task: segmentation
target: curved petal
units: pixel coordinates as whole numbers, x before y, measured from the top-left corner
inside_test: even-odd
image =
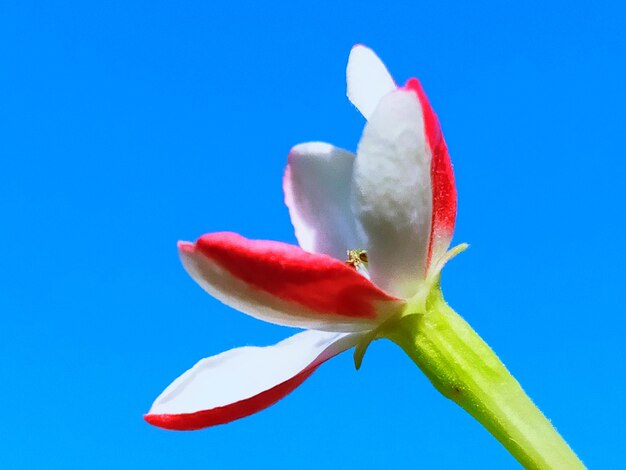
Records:
[[[403,307],[404,302],[387,294],[346,264],[328,256],[308,253],[298,247],[273,241],[253,241],[233,233],[215,233],[202,236],[195,244],[183,242],[179,243],[180,256],[187,271],[204,289],[219,300],[256,318],[276,324],[329,331],[359,331],[369,329],[383,321]]]
[[[295,146],[290,152],[283,182],[285,198],[299,244],[306,251],[328,255],[338,259],[345,259],[347,250],[362,248],[356,231],[356,227],[350,204],[350,189],[354,159],[354,154],[325,143],[313,142]]]
[[[372,50],[365,46],[361,45],[355,45],[350,52],[346,73],[347,81],[347,96],[352,103],[361,113],[368,120],[382,97],[396,89],[396,84],[384,64]]]
[[[155,401],[145,419],[148,423],[162,428],[174,430],[194,430],[225,423],[250,415],[270,406],[291,392],[315,371],[323,362],[355,345],[361,335],[355,334],[330,333],[310,330],[297,334],[273,346],[265,347],[240,347],[202,360],[172,383]]]
[[[438,119],[427,98],[418,79],[412,78],[407,83],[404,88],[416,93],[422,107],[424,118],[424,126],[427,143],[431,152],[432,211],[431,232],[428,253],[428,265],[444,256],[450,244],[454,229],[457,205],[457,195],[452,166],[447,148]]]
[[[424,129],[424,118],[421,104],[414,92],[400,89],[383,97],[365,128],[359,145],[352,186],[354,212],[361,228],[368,252],[370,276],[373,282],[394,295],[406,298],[414,294],[425,275],[429,240],[431,228],[432,198],[430,171],[431,155]]]

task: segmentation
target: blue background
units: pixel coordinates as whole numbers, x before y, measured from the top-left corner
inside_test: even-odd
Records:
[[[344,70],[350,46],[360,41],[376,49],[398,81],[419,75],[440,118],[454,163],[460,199],[455,242],[470,242],[471,248],[448,265],[443,280],[446,298],[492,346],[589,467],[613,469],[623,465],[625,368],[624,263],[626,58],[625,10],[616,2],[530,2],[508,7],[499,2],[327,2],[161,2],[145,1],[75,2],[4,1],[0,5],[0,268],[0,468],[26,468],[380,468],[517,468],[515,461],[476,422],[436,392],[416,367],[392,344],[380,341],[371,347],[359,372],[353,370],[351,353],[330,361],[299,389],[276,406],[242,421],[195,433],[168,432],[146,425],[141,416],[168,383],[201,358],[242,344],[271,344],[291,334],[288,329],[261,323],[219,304],[198,288],[179,265],[174,242],[212,231],[233,230],[250,237],[295,242],[280,187],[288,148],[302,141],[321,139],[354,150],[365,122],[345,97]]]

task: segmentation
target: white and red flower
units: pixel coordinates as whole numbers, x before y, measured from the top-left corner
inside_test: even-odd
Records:
[[[284,178],[285,199],[300,247],[272,241],[249,240],[231,232],[203,235],[195,243],[179,242],[179,253],[186,270],[207,292],[228,305],[267,322],[307,329],[271,347],[239,347],[201,361],[177,379],[157,398],[145,418],[150,424],[167,429],[192,430],[224,423],[252,414],[273,404],[295,389],[326,360],[358,344],[382,323],[403,311],[408,300],[440,271],[453,233],[456,211],[456,191],[448,152],[438,120],[416,78],[398,88],[382,62],[371,50],[358,44],[351,51],[347,68],[347,96],[367,120],[356,155],[325,143],[304,143],[291,149]],[[366,259],[357,257],[346,263],[346,253],[359,253],[365,249]]]

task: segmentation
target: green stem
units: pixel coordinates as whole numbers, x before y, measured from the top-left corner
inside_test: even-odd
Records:
[[[526,469],[584,469],[585,467],[547,419],[534,404],[491,349],[465,321],[447,305],[437,284],[426,299],[411,301],[404,316],[382,328],[378,337],[387,337],[399,345],[421,369],[441,393],[458,404],[480,422]]]

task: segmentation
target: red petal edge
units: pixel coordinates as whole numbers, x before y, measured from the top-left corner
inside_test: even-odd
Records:
[[[424,117],[425,132],[432,155],[431,166],[432,210],[431,231],[428,252],[427,267],[429,266],[433,255],[433,246],[438,237],[451,237],[454,229],[457,206],[457,195],[452,166],[447,148],[438,119],[431,106],[418,79],[411,77],[403,88],[415,92],[421,104]]]
[[[321,314],[336,315],[352,318],[372,319],[377,317],[376,302],[396,302],[400,300],[383,291],[343,262],[325,255],[308,253],[296,246],[273,241],[257,240],[249,240],[235,233],[223,232],[203,235],[196,242],[195,249],[237,278],[253,287],[286,301],[294,303]],[[181,249],[192,250],[194,245],[181,245]]]
[[[154,426],[170,430],[187,431],[197,430],[208,427],[227,423],[256,413],[274,404],[290,393],[307,379],[321,364],[317,364],[302,371],[290,379],[272,388],[252,397],[224,406],[192,413],[180,414],[144,414],[145,421]]]

